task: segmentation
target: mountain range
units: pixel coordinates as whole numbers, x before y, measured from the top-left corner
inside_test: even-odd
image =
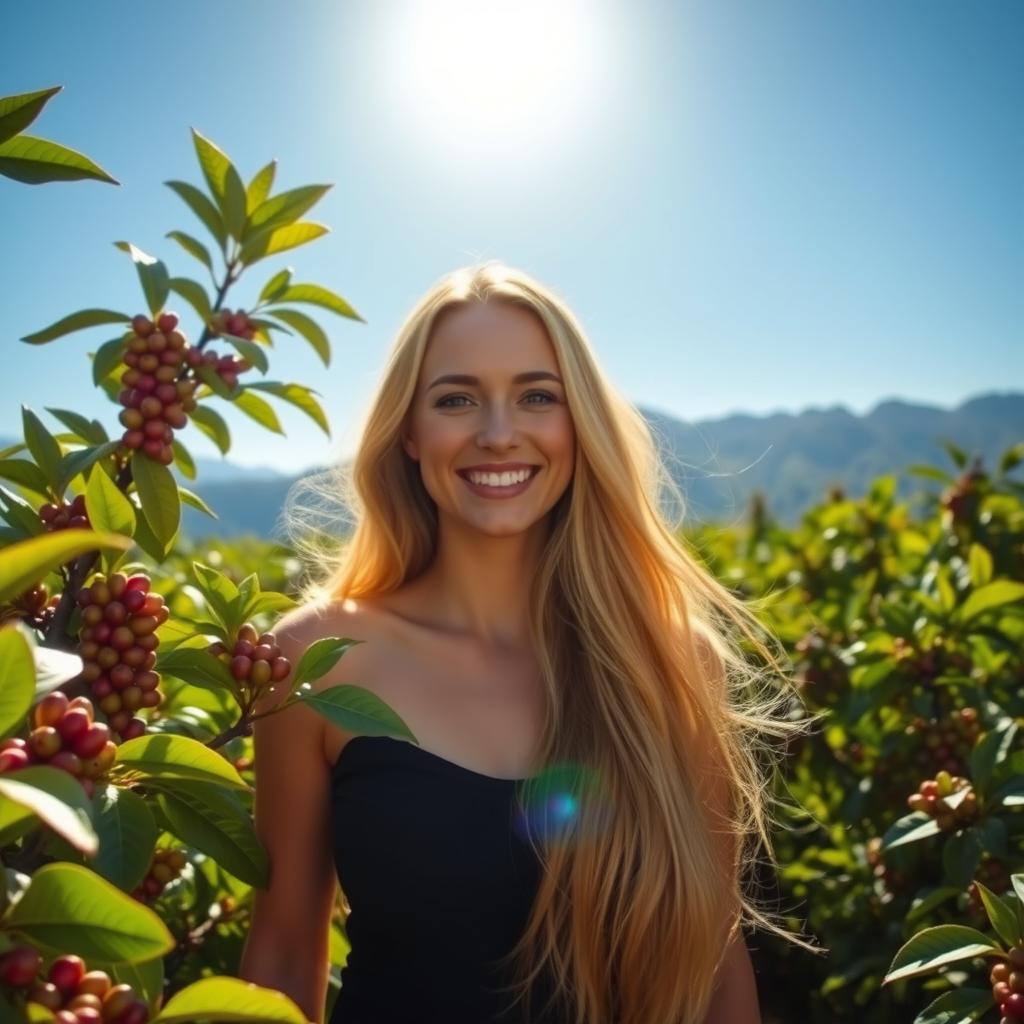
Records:
[[[1024,393],[1006,392],[976,396],[951,409],[896,399],[882,401],[862,417],[840,405],[759,416],[740,413],[691,423],[641,406],[639,410],[653,429],[669,471],[682,490],[686,501],[684,523],[734,522],[745,517],[753,492],[762,493],[770,515],[783,525],[794,526],[807,508],[824,498],[830,488],[841,487],[850,498],[863,495],[877,475],[898,474],[897,496],[902,499],[939,485],[905,473],[914,464],[929,464],[954,474],[958,471],[942,444],[949,441],[992,470],[1007,447],[1024,441]],[[191,537],[234,537],[251,534],[264,539],[285,539],[280,517],[289,491],[304,504],[302,482],[319,470],[315,468],[289,475],[270,468],[245,468],[224,459],[196,458],[197,480],[178,479],[201,497],[220,517],[215,520],[186,505],[181,530]],[[344,510],[340,507],[320,513],[319,520],[335,529],[343,529]],[[678,509],[666,506],[668,513],[678,515]]]

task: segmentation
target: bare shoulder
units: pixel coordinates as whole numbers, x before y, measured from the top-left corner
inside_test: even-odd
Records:
[[[345,600],[322,604],[306,604],[293,609],[283,616],[272,629],[282,652],[295,665],[307,648],[317,641],[329,637],[337,637],[356,641],[344,654],[338,666],[344,665],[348,668],[363,660],[360,650],[369,641],[381,638],[388,628],[388,619],[382,610],[364,601]],[[337,683],[337,674],[332,672],[313,683],[314,691]]]

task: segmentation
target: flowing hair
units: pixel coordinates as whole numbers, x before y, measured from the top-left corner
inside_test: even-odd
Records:
[[[645,419],[605,378],[576,319],[560,298],[522,271],[491,261],[444,275],[425,295],[402,323],[370,407],[352,465],[328,472],[322,493],[348,508],[354,528],[344,544],[321,530],[310,531],[294,506],[285,514],[292,541],[313,570],[300,588],[302,600],[311,602],[387,594],[426,570],[436,553],[437,507],[423,485],[418,465],[400,444],[436,317],[451,306],[502,301],[531,310],[543,323],[555,352],[578,442],[571,484],[549,513],[550,528],[529,596],[530,629],[544,684],[543,717],[533,775],[516,789],[516,806],[543,873],[524,933],[504,960],[516,970],[510,990],[526,1003],[546,985],[563,1018],[582,1024],[700,1024],[707,1014],[726,947],[744,924],[755,923],[809,951],[821,951],[775,923],[758,905],[745,877],[761,847],[774,865],[770,832],[774,770],[786,744],[814,724],[771,646],[786,652],[745,601],[720,584],[687,547],[658,505],[664,488],[685,506]],[[750,658],[744,640],[770,669]]]

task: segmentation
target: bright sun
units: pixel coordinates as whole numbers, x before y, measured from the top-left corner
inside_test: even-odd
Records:
[[[383,31],[394,62],[388,75],[402,131],[416,133],[419,148],[450,166],[453,161],[485,161],[492,166],[496,157],[520,170],[524,164],[539,163],[577,140],[600,115],[607,82],[602,79],[612,62],[606,59],[606,5],[596,0],[427,0],[390,9],[395,14]]]

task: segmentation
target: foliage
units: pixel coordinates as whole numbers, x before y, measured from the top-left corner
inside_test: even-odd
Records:
[[[267,885],[269,864],[252,822],[252,723],[302,702],[341,727],[413,737],[389,707],[360,686],[314,687],[357,640],[326,636],[291,665],[265,627],[295,604],[286,592],[297,564],[287,552],[266,546],[196,552],[178,537],[182,501],[216,515],[169,472],[173,462],[187,480],[196,478],[195,462],[174,432],[192,424],[228,453],[230,428],[215,405],[225,403],[270,430],[282,430],[267,396],[297,406],[329,435],[329,424],[313,390],[297,382],[240,379],[245,372],[270,373],[276,334],[304,340],[328,366],[332,349],[325,329],[297,307],[312,305],[363,322],[344,298],[320,284],[293,282],[291,267],[272,273],[249,310],[225,307],[226,294],[255,263],[324,235],[327,227],[300,219],[330,188],[316,184],[271,195],[276,165],[272,160],[244,186],[235,166],[212,142],[193,130],[193,142],[207,190],[179,180],[167,183],[213,237],[224,266],[219,272],[205,243],[179,229],[166,234],[209,272],[211,287],[169,272],[165,263],[128,241],[116,242],[136,267],[147,313],[133,314],[97,307],[73,312],[21,340],[45,345],[80,330],[113,324],[118,333],[92,352],[92,381],[122,407],[122,436],[70,409],[47,409],[60,426],[52,427],[33,409],[22,408],[24,440],[0,452],[0,858],[0,1018],[46,1020],[72,997],[102,1008],[107,1021],[247,1020],[301,1022],[305,1016],[285,995],[235,979],[255,888]],[[95,166],[33,142],[34,165],[16,164],[10,138],[0,149],[0,171],[25,182],[84,176]],[[0,99],[0,133],[15,137],[56,90]],[[198,340],[192,345],[166,305],[172,293],[185,300],[201,321]],[[336,912],[330,947],[336,966],[348,954],[341,914]],[[283,698],[276,708],[257,712],[259,697],[279,685]],[[218,356],[207,347],[217,337],[238,355]],[[43,171],[45,161],[64,160],[64,170]]]
[[[1024,751],[1020,739],[1024,700],[1024,508],[1021,484],[1010,475],[1024,456],[1024,443],[1007,450],[993,474],[946,441],[957,474],[932,466],[912,466],[909,472],[940,485],[939,493],[928,492],[918,519],[894,501],[896,478],[879,477],[865,497],[856,501],[837,488],[792,531],[779,529],[758,500],[754,502],[749,531],[703,530],[693,537],[715,575],[762,607],[764,620],[785,642],[807,709],[827,716],[820,730],[793,743],[775,782],[785,808],[773,838],[780,875],[758,879],[782,906],[796,931],[805,926],[830,955],[814,958],[771,939],[753,943],[767,1020],[904,1022],[924,1001],[935,1000],[916,1022],[971,1020],[994,1006],[991,994],[971,988],[979,971],[1021,943],[1024,854]],[[915,967],[921,942],[936,953]]]

